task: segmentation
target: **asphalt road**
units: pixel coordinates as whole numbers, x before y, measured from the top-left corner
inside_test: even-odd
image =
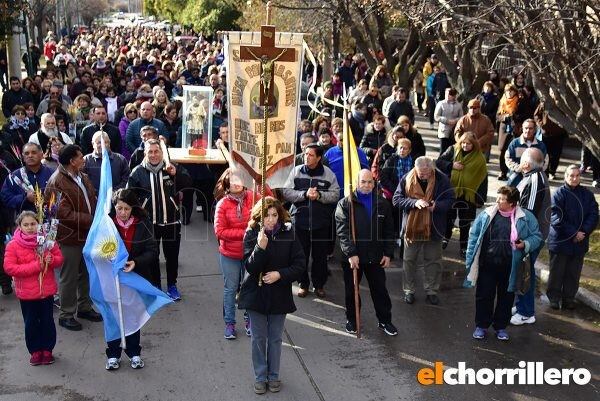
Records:
[[[423,292],[417,292],[417,302],[411,306],[401,300],[401,269],[395,266],[388,271],[388,286],[393,302],[393,320],[399,330],[398,337],[388,337],[379,330],[365,281],[361,287],[363,298],[363,338],[358,340],[344,332],[343,283],[338,261],[331,261],[332,274],[326,287],[328,295],[324,301],[311,294],[305,299],[295,299],[299,310],[287,318],[281,372],[283,384],[281,393],[261,396],[266,399],[303,400],[590,400],[599,398],[600,363],[598,314],[583,307],[573,312],[552,311],[543,299],[538,299],[538,322],[532,326],[509,328],[512,340],[503,344],[494,338],[479,342],[471,339],[474,314],[474,290],[459,289],[442,292],[440,306],[425,305]],[[142,354],[147,366],[141,370],[132,370],[125,361],[117,372],[106,372],[102,324],[85,322],[83,332],[70,332],[57,326],[58,342],[55,349],[56,363],[51,366],[30,367],[24,341],[23,324],[18,302],[14,297],[0,297],[0,400],[228,400],[261,399],[252,392],[253,377],[250,355],[250,341],[243,334],[233,341],[224,340],[221,306],[222,281],[217,260],[216,243],[209,227],[195,214],[191,225],[186,228],[181,251],[180,288],[184,300],[160,311],[142,330]],[[592,382],[584,386],[529,386],[489,385],[451,386],[447,385],[423,386],[416,382],[417,371],[437,361],[454,368],[462,361],[472,368],[514,368],[520,360],[545,362],[546,367],[567,368],[588,368],[593,374]]]

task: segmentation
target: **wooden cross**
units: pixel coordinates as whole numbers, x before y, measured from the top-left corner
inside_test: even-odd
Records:
[[[261,26],[261,46],[240,46],[240,59],[244,61],[255,60],[260,62],[260,72],[261,76],[260,89],[260,105],[265,106],[269,106],[275,104],[273,92],[274,80],[274,63],[277,61],[288,62],[292,62],[296,60],[296,55],[293,48],[279,48],[275,47],[275,26],[270,25],[270,1],[267,5],[267,24]]]

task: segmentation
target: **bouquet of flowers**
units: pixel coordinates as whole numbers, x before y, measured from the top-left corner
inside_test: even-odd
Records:
[[[61,192],[56,195],[52,193],[47,203],[46,203],[42,192],[36,184],[35,191],[35,203],[38,223],[37,242],[37,253],[39,257],[42,268],[39,275],[40,292],[41,292],[43,279],[48,269],[48,262],[44,257],[55,245],[58,227],[57,211],[61,201],[62,196]]]

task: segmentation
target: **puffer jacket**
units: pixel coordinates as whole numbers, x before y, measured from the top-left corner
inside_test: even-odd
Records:
[[[54,269],[59,268],[63,263],[64,258],[57,243],[50,251],[53,258],[43,278],[42,284],[40,289],[39,276],[41,271],[40,260],[35,250],[27,248],[19,244],[15,240],[11,240],[6,247],[4,259],[4,269],[6,273],[14,278],[16,296],[22,300],[36,300],[45,298],[56,294],[57,290],[57,285],[54,275]]]
[[[241,217],[237,217],[237,201],[225,197],[217,202],[215,211],[214,224],[214,228],[215,234],[219,243],[219,252],[224,256],[242,261],[243,255],[243,242],[245,233],[247,229],[252,207],[260,199],[259,195],[247,190],[244,199],[241,212]]]
[[[535,216],[527,210],[518,206],[515,215],[516,227],[518,234],[518,238],[524,242],[525,246],[524,250],[514,249],[512,252],[512,258],[511,271],[507,290],[511,292],[515,291],[518,269],[522,260],[525,255],[539,249],[542,244],[542,239],[537,220]],[[498,205],[494,205],[487,208],[477,216],[470,230],[466,258],[467,277],[465,280],[465,287],[473,286],[477,281],[479,270],[479,262],[484,235],[493,219],[498,212]]]

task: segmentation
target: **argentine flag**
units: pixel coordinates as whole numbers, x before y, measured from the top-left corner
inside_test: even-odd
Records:
[[[83,251],[90,282],[90,297],[103,317],[106,342],[118,339],[136,332],[143,326],[158,309],[172,301],[168,296],[133,271],[128,273],[122,270],[128,258],[128,253],[116,227],[109,215],[111,209],[112,193],[112,176],[108,152],[103,140],[103,151],[100,186],[96,211]],[[118,283],[121,297],[122,319],[120,315],[118,297]],[[122,334],[120,321],[122,321],[124,336]]]

